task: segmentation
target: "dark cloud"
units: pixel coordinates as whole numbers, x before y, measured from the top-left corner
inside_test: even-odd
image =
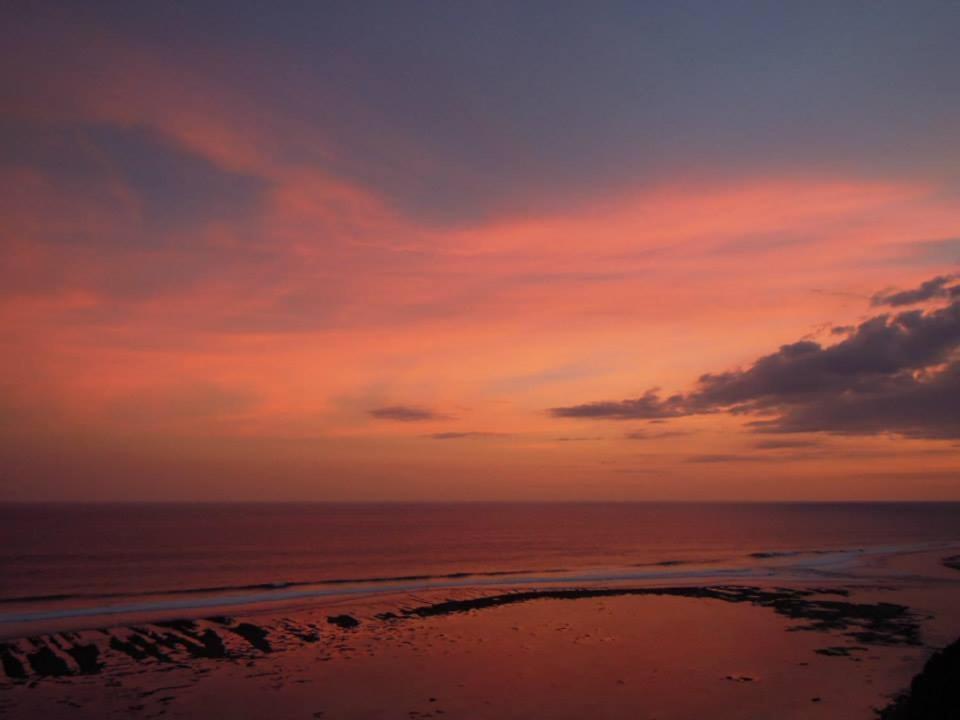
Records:
[[[907,372],[877,379],[852,391],[818,396],[816,401],[797,404],[785,409],[782,415],[774,419],[756,421],[750,424],[756,431],[779,432],[827,431],[838,434],[873,434],[893,432],[912,437],[941,438],[960,438],[960,361],[954,361],[941,370],[913,375]]]
[[[624,438],[632,440],[650,440],[667,438],[687,435],[691,434],[690,431],[676,430],[668,430],[653,432],[642,430],[638,430],[625,433]]]
[[[840,176],[884,175],[908,171],[947,174],[956,166],[955,119],[959,107],[955,29],[960,21],[958,3],[926,2],[919,13],[912,3],[874,3],[866,13],[860,3],[773,3],[754,0],[732,3],[477,3],[291,3],[281,12],[264,12],[260,4],[207,0],[187,4],[113,2],[69,3],[70,32],[87,25],[103,30],[81,36],[75,47],[64,47],[65,31],[45,12],[6,11],[0,22],[0,40],[18,62],[10,65],[8,83],[35,105],[57,99],[40,70],[64,66],[90,85],[103,79],[90,70],[90,55],[113,36],[132,47],[151,48],[249,99],[267,114],[320,130],[327,142],[309,142],[293,133],[274,152],[295,162],[322,162],[335,173],[371,186],[405,210],[442,222],[470,222],[497,212],[539,213],[590,196],[709,169],[735,176],[764,176],[772,165],[782,172],[836,168]],[[114,102],[145,91],[141,81],[115,91]],[[57,63],[47,56],[57,47]]]
[[[500,433],[480,431],[464,431],[462,432],[443,432],[431,434],[428,437],[435,440],[450,440],[472,438],[505,437],[505,433]]]
[[[638,419],[653,419],[673,417],[689,414],[684,408],[684,398],[680,394],[661,400],[656,389],[651,389],[639,398],[616,401],[602,401],[573,406],[553,408],[550,412],[557,417],[587,418]]]
[[[823,444],[816,440],[790,439],[771,439],[769,440],[762,440],[754,443],[753,448],[761,450],[797,449],[800,448],[817,448]]]
[[[788,460],[792,461],[852,460],[886,458],[895,458],[941,456],[955,457],[956,451],[951,448],[931,448],[884,450],[873,448],[827,448],[814,443],[805,446],[797,443],[786,443],[781,447],[794,450],[786,453],[714,453],[689,455],[683,460],[688,463],[718,464],[747,462],[754,463],[780,463]],[[760,442],[753,447],[763,449],[773,449],[780,446],[772,444],[765,447]]]
[[[960,284],[952,284],[959,277],[956,275],[943,275],[931,279],[923,283],[918,287],[910,290],[878,293],[871,298],[874,306],[886,305],[894,307],[916,304],[931,300],[952,297],[960,297]]]
[[[394,405],[376,408],[369,410],[369,414],[373,417],[379,419],[406,422],[431,421],[432,420],[449,419],[449,417],[426,408],[415,406]]]
[[[858,325],[844,340],[827,347],[808,339],[782,346],[778,351],[757,359],[749,368],[701,376],[693,392],[663,398],[653,389],[637,399],[597,402],[551,409],[553,416],[570,418],[643,419],[722,412],[760,416],[749,424],[757,432],[825,432],[841,434],[895,433],[915,437],[938,438],[960,437],[960,304],[959,299],[947,306],[927,311],[916,310],[873,317]]]
[[[68,213],[75,206],[117,208],[118,187],[129,193],[136,206],[136,232],[98,233],[83,233],[78,230],[48,235],[48,239],[71,243],[92,245],[137,243],[149,245],[176,240],[180,231],[215,221],[248,222],[262,202],[269,185],[261,179],[226,169],[167,136],[151,129],[104,124],[27,125],[7,122],[0,124],[0,167],[26,169],[43,177],[63,212]]]
[[[769,462],[771,458],[757,455],[735,454],[701,454],[688,456],[684,462],[700,464],[718,464],[734,462]]]

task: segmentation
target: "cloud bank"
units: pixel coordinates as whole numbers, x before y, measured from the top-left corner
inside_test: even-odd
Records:
[[[885,305],[897,307],[916,304],[942,298],[960,298],[960,282],[954,283],[960,276],[956,275],[942,275],[922,283],[919,287],[909,290],[878,293],[871,298],[873,306]]]
[[[449,417],[438,413],[430,409],[417,406],[394,405],[376,408],[369,410],[369,415],[377,419],[405,422],[413,422],[428,421],[444,419],[449,419]]]
[[[713,413],[743,414],[756,417],[747,424],[755,431],[775,433],[818,432],[857,435],[891,433],[920,438],[960,438],[960,300],[954,298],[946,307],[873,316],[855,327],[844,340],[828,347],[807,339],[781,346],[777,351],[759,358],[749,368],[702,375],[691,392],[663,397],[654,389],[635,399],[596,402],[550,409],[552,416],[564,418],[643,419],[650,420]],[[949,275],[930,280],[914,290],[878,296],[884,304],[899,305],[956,295],[956,286],[949,286]]]
[[[449,432],[442,432],[434,433],[428,436],[430,439],[439,440],[451,440],[475,438],[506,437],[504,433],[481,431],[465,431],[459,432],[451,431]]]

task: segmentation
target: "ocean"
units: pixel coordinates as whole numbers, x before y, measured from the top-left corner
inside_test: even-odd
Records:
[[[309,503],[225,504],[7,504],[0,507],[0,637],[21,629],[21,622],[116,614],[247,604],[273,599],[305,599],[315,595],[435,586],[537,581],[551,577],[662,577],[674,580],[697,576],[698,568],[735,572],[777,556],[850,552],[960,541],[960,503]]]
[[[0,506],[0,714],[23,718],[222,717],[436,717],[514,717],[835,718],[873,717],[930,665],[934,651],[956,641],[960,620],[960,503],[720,503],[495,503],[429,504],[276,503],[272,504],[42,504]]]

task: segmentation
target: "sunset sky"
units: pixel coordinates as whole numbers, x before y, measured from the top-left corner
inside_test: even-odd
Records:
[[[0,11],[0,343],[0,500],[960,499],[960,2],[317,2],[277,5],[249,2],[13,2]]]

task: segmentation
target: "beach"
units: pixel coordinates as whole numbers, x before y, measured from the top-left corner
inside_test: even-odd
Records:
[[[668,560],[606,566],[429,574],[266,585],[217,591],[85,600],[7,598],[2,605],[0,709],[9,718],[209,717],[372,718],[407,717],[548,718],[871,718],[894,705],[934,652],[960,638],[960,573],[956,568],[957,542],[928,540],[916,543],[827,549],[759,550],[708,560]]]

